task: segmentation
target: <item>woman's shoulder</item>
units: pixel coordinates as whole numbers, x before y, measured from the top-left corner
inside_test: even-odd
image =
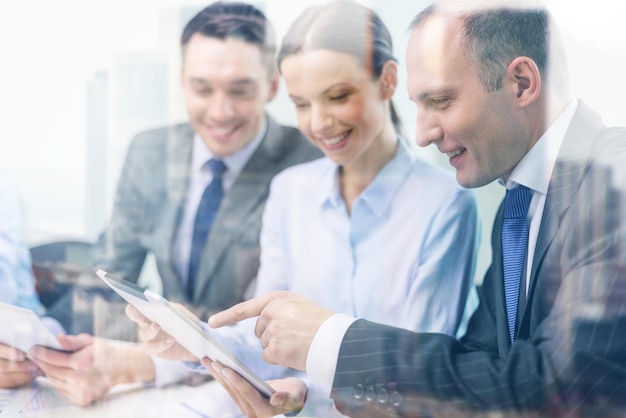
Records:
[[[319,196],[323,196],[331,185],[334,180],[334,174],[336,170],[336,165],[326,158],[321,158],[312,161],[295,165],[283,170],[274,177],[271,184],[271,190],[269,198],[273,205],[279,205],[287,207],[294,205],[298,206],[307,205],[313,201],[317,200]]]
[[[411,168],[405,185],[415,191],[422,190],[424,194],[433,198],[439,196],[444,199],[451,196],[459,197],[464,196],[469,199],[474,199],[474,191],[463,187],[459,184],[453,171],[447,169],[416,154],[413,159]]]
[[[318,183],[321,177],[333,174],[337,166],[327,158],[323,157],[318,159],[307,162],[297,164],[289,167],[283,170],[274,177],[273,183],[278,183],[287,184],[295,182],[300,184],[303,182]]]
[[[461,187],[456,180],[453,172],[435,163],[428,160],[424,157],[414,152],[410,176],[417,180],[427,180],[449,185],[455,188],[461,188]]]

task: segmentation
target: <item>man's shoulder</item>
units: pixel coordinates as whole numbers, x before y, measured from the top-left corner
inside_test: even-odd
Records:
[[[602,129],[596,138],[586,172],[586,181],[593,183],[596,191],[608,188],[620,193],[622,201],[626,191],[626,164],[623,163],[626,161],[626,128],[622,127],[611,127]]]
[[[268,117],[268,130],[267,134],[272,135],[281,139],[284,139],[292,137],[297,137],[304,140],[306,139],[299,129],[292,126],[283,124],[278,122],[271,117]]]
[[[193,136],[193,131],[190,124],[186,123],[180,123],[178,124],[163,126],[145,130],[135,135],[131,142],[131,146],[140,147],[147,146],[152,147],[160,145],[162,146],[166,146],[168,142],[191,139]]]
[[[621,176],[624,176],[626,172],[626,166],[623,161],[626,161],[626,128],[622,127],[605,127],[598,132],[594,140],[588,160],[587,164],[591,167],[601,167],[615,173],[620,173]]]
[[[287,161],[290,165],[319,158],[323,155],[320,150],[309,141],[306,138],[297,128],[279,124],[269,118],[269,122],[268,131],[264,142],[264,146],[270,155],[277,160]]]
[[[596,139],[596,150],[600,153],[605,154],[615,152],[622,152],[626,151],[626,127],[616,126],[618,127],[606,127],[601,129]]]
[[[189,124],[178,124],[174,125],[160,127],[143,131],[137,134],[131,141],[128,147],[127,154],[127,160],[135,164],[144,165],[157,164],[173,158],[174,155],[187,155],[191,150],[193,131]]]

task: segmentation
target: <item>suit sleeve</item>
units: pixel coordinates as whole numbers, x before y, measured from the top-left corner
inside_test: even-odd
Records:
[[[494,290],[494,284],[500,277],[492,266],[485,278],[480,306],[470,322],[467,336],[460,342],[446,335],[410,332],[365,321],[355,322],[343,338],[331,395],[340,411],[351,416],[417,416],[434,411],[447,416],[459,411],[463,414],[475,411],[525,414],[531,411],[542,416],[559,416],[576,411],[579,416],[601,416],[626,409],[626,247],[626,217],[625,176],[620,161],[626,161],[624,151],[612,153],[607,163],[581,167],[584,173],[573,197],[556,193],[556,198],[572,201],[568,210],[547,220],[558,227],[538,273],[529,321],[532,331],[504,349],[497,342],[498,321],[502,318],[502,304]]]
[[[146,186],[150,170],[159,170],[155,167],[147,167],[151,160],[146,153],[149,146],[147,141],[138,136],[131,142],[119,180],[114,201],[114,205],[109,223],[106,229],[99,238],[93,253],[92,266],[102,268],[130,281],[137,281],[146,256],[147,251],[141,240],[151,228],[150,224],[156,214],[152,213],[149,197],[145,194],[149,192]]]

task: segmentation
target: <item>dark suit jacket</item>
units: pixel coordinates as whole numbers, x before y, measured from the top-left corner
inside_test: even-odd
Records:
[[[259,264],[259,239],[262,215],[272,177],[286,167],[320,157],[320,151],[308,142],[297,129],[279,125],[269,116],[267,132],[261,144],[250,159],[222,201],[207,240],[199,268],[192,299],[190,301],[172,262],[172,245],[179,225],[187,195],[191,160],[193,131],[190,125],[183,124],[141,133],[130,144],[119,182],[110,223],[99,243],[93,266],[102,268],[133,282],[137,280],[147,254],[151,252],[155,257],[165,298],[192,306],[203,320],[211,313],[227,308],[241,301],[256,275]]]
[[[497,214],[492,235],[493,260],[482,284],[479,307],[471,319],[466,336],[460,342],[446,335],[413,333],[360,320],[352,325],[343,339],[331,395],[341,412],[353,416],[429,416],[433,413],[442,416],[464,416],[476,412],[503,412],[506,416],[530,413],[541,416],[558,416],[574,411],[586,416],[601,416],[615,410],[626,412],[626,129],[605,129],[598,116],[581,103],[568,130],[552,175],[534,257],[527,300],[521,311],[516,340],[512,345],[509,340],[504,294],[501,243],[502,206]]]

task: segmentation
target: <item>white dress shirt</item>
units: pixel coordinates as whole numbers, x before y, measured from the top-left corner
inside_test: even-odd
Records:
[[[559,151],[569,125],[577,107],[577,101],[572,101],[549,128],[516,166],[506,184],[507,190],[521,184],[530,188],[533,192],[528,214],[530,224],[529,233],[529,249],[527,277],[530,275],[534,251],[538,235],[540,223],[550,179]],[[307,356],[306,367],[307,373],[312,380],[321,385],[331,387],[336,369],[336,363],[343,337],[350,326],[358,318],[343,314],[335,314],[322,325],[315,336]],[[457,253],[462,254],[462,250]]]

